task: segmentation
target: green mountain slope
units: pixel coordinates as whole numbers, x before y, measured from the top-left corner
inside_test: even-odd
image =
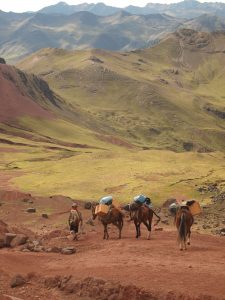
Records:
[[[85,125],[92,130],[101,130],[106,134],[117,136],[128,141],[134,145],[147,148],[166,149],[177,151],[196,150],[202,152],[217,150],[224,150],[225,144],[224,103],[224,95],[225,89],[223,84],[225,63],[224,56],[224,33],[207,34],[184,29],[170,36],[153,48],[123,53],[108,52],[100,50],[80,51],[68,51],[53,49],[43,49],[20,63],[19,67],[42,76],[57,93],[69,104],[82,109],[92,122]]]

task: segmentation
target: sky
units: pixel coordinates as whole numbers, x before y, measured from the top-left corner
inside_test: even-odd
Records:
[[[144,6],[148,3],[164,3],[181,2],[178,0],[96,0],[61,0],[0,0],[0,10],[7,11],[21,12],[28,11],[36,11],[46,6],[52,5],[57,3],[61,1],[65,2],[71,5],[74,5],[86,2],[89,3],[94,3],[103,2],[108,5],[119,7],[125,7],[129,5]],[[200,2],[225,2],[225,0],[205,0],[200,0]]]

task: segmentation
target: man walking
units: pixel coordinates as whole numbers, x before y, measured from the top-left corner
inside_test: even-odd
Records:
[[[68,221],[70,229],[71,234],[73,234],[73,240],[78,240],[78,235],[79,225],[83,226],[83,221],[81,212],[78,209],[78,205],[75,203],[73,203],[72,206],[69,217]]]

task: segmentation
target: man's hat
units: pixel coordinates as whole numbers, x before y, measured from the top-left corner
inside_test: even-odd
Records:
[[[78,206],[75,202],[74,204],[73,202],[72,207],[76,208]]]

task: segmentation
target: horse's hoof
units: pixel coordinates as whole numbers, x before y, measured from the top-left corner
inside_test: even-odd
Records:
[[[184,251],[183,250],[181,247],[180,251]]]
[[[187,245],[190,245],[190,242],[188,242]]]
[[[183,249],[186,251],[187,249],[188,248]]]

